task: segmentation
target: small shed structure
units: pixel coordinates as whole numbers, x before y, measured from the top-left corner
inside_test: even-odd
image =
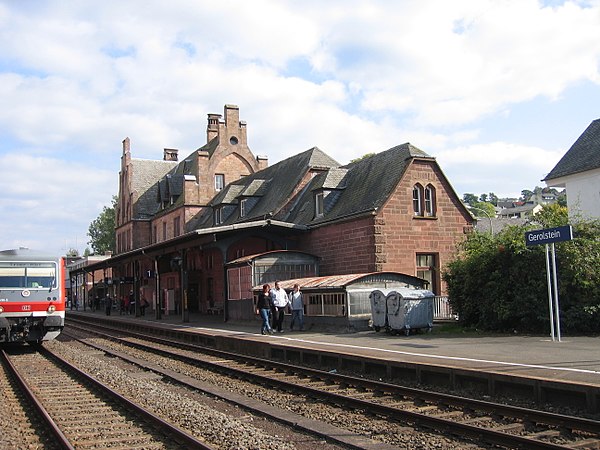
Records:
[[[319,257],[300,251],[276,250],[251,255],[239,258],[226,264],[227,278],[227,292],[226,319],[249,320],[254,318],[255,310],[253,300],[253,286],[261,286],[266,283],[273,285],[275,281],[303,277],[313,277],[319,274]]]
[[[371,318],[371,304],[370,295],[373,290],[387,291],[392,289],[410,288],[414,289],[426,287],[427,281],[417,277],[397,272],[374,272],[365,273],[284,279],[280,280],[280,286],[288,292],[292,290],[294,285],[298,284],[303,295],[305,307],[305,327],[310,328],[331,329],[345,329],[352,331],[369,329],[369,322]],[[255,302],[262,288],[262,285],[254,285]]]

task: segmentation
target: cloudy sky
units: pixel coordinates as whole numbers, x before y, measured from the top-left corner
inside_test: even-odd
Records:
[[[268,156],[272,164],[316,145],[343,164],[356,157],[409,141],[436,158],[458,194],[493,192],[500,196],[518,196],[522,189],[534,189],[594,118],[600,118],[600,1],[468,0],[301,0],[169,0],[100,0],[0,0],[0,249],[24,246],[64,254],[69,248],[86,249],[88,226],[117,192],[122,140],[130,136],[134,158],[161,159],[164,147],[177,148],[186,155],[206,142],[207,113],[222,113],[224,104],[238,104],[241,120],[247,121],[249,145],[255,154]]]

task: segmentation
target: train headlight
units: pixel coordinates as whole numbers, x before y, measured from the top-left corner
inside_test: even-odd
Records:
[[[0,307],[0,313],[3,313],[4,311],[4,309],[1,305]]]
[[[47,310],[49,314],[50,313],[51,313],[55,312],[56,308],[54,305],[50,305]]]

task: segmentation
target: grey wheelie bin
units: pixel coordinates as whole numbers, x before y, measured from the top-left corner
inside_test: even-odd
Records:
[[[373,290],[369,296],[371,304],[371,310],[372,316],[371,325],[374,330],[378,332],[382,329],[388,329],[387,316],[386,297],[390,290],[387,290]]]
[[[386,296],[387,318],[387,323],[390,331],[395,334],[401,332],[409,335],[411,330],[424,329],[431,330],[433,326],[433,304],[434,296],[433,292],[427,290],[419,289],[400,288],[392,291]]]

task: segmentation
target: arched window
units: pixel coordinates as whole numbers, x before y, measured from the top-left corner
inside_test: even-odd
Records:
[[[423,186],[418,183],[413,186],[413,210],[415,216],[423,216]]]
[[[424,211],[424,215],[428,217],[435,217],[436,213],[436,196],[435,187],[430,184],[428,184],[425,189],[424,193],[425,205]]]
[[[436,217],[436,191],[433,185],[429,184],[425,187],[418,183],[413,186],[413,206],[414,216],[419,217]]]

